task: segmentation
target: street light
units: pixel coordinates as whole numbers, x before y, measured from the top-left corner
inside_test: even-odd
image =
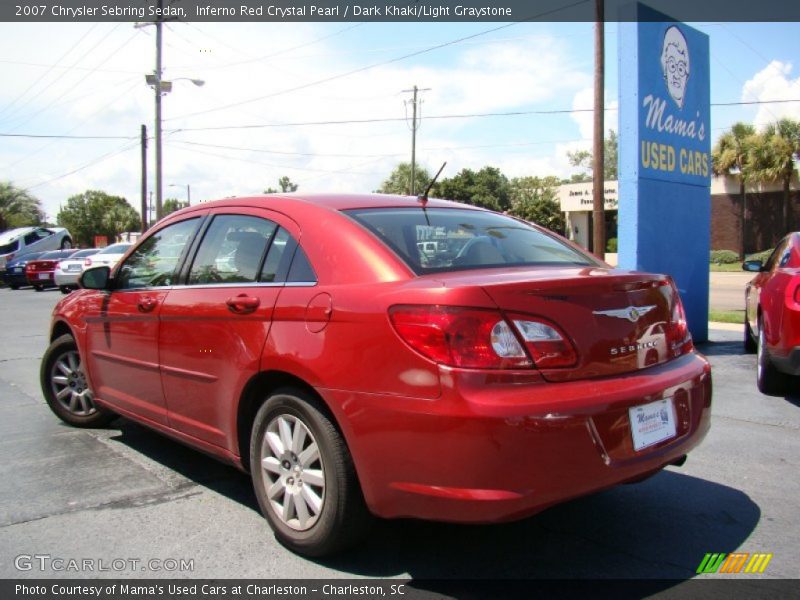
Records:
[[[145,75],[146,83],[154,88],[155,96],[155,164],[156,174],[155,178],[156,204],[156,220],[160,220],[163,215],[163,194],[162,171],[162,130],[161,97],[172,91],[172,85],[173,81],[187,80],[199,87],[205,84],[204,80],[183,77],[169,81],[161,79],[161,31],[160,22],[157,22],[157,64],[154,73]]]
[[[187,206],[191,206],[191,201],[190,184],[186,184],[185,187],[186,187],[187,201]],[[183,184],[169,184],[168,187],[183,187]]]

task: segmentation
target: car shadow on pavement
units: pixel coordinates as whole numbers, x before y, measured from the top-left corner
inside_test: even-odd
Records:
[[[112,423],[112,428],[119,428],[119,434],[109,437],[110,441],[120,443],[126,446],[183,477],[229,498],[257,512],[259,508],[249,477],[234,467],[223,463],[209,456],[126,419],[120,418]]]
[[[707,356],[730,356],[739,355],[746,356],[749,354],[745,352],[742,340],[725,340],[723,341],[709,341],[696,344],[696,347],[699,352]]]
[[[655,579],[682,580],[692,578],[706,553],[733,551],[745,542],[760,520],[761,510],[747,495],[736,489],[669,470],[638,484],[621,486],[554,507],[523,521],[498,525],[458,525],[406,520],[377,522],[366,543],[345,555],[320,562],[345,573],[362,576],[383,577],[408,573],[416,580],[441,579]]]
[[[375,520],[365,542],[341,556],[316,561],[321,565],[355,576],[388,577],[408,573],[415,579],[566,579],[629,578],[682,580],[692,577],[706,553],[730,552],[742,546],[761,519],[761,510],[746,494],[734,488],[682,474],[671,467],[644,482],[620,486],[550,508],[539,514],[518,522],[493,525],[463,525],[409,520]],[[239,471],[123,418],[113,424],[121,430],[111,440],[125,445],[191,481],[205,487],[258,512],[258,506],[248,477]]]

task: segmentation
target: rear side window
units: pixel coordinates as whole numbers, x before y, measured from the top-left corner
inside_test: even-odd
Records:
[[[558,265],[594,266],[598,264],[594,259],[554,237],[515,219],[494,213],[474,210],[433,208],[425,210],[419,208],[356,209],[344,212],[367,228],[393,250],[418,274],[433,272],[499,267]]]
[[[0,255],[8,254],[17,251],[19,247],[19,240],[14,241],[4,245],[0,245]]]

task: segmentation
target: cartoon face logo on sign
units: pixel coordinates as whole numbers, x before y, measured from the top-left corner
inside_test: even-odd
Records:
[[[668,92],[680,110],[683,108],[685,94],[690,72],[690,59],[688,45],[684,35],[677,26],[670,26],[665,33],[662,46],[661,63],[664,78]]]

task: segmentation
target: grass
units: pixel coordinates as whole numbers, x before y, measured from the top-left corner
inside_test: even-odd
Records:
[[[743,324],[745,311],[743,310],[723,310],[711,309],[709,312],[709,321],[716,322]]]
[[[738,272],[742,271],[742,263],[736,263],[722,264],[710,263],[710,272]]]

